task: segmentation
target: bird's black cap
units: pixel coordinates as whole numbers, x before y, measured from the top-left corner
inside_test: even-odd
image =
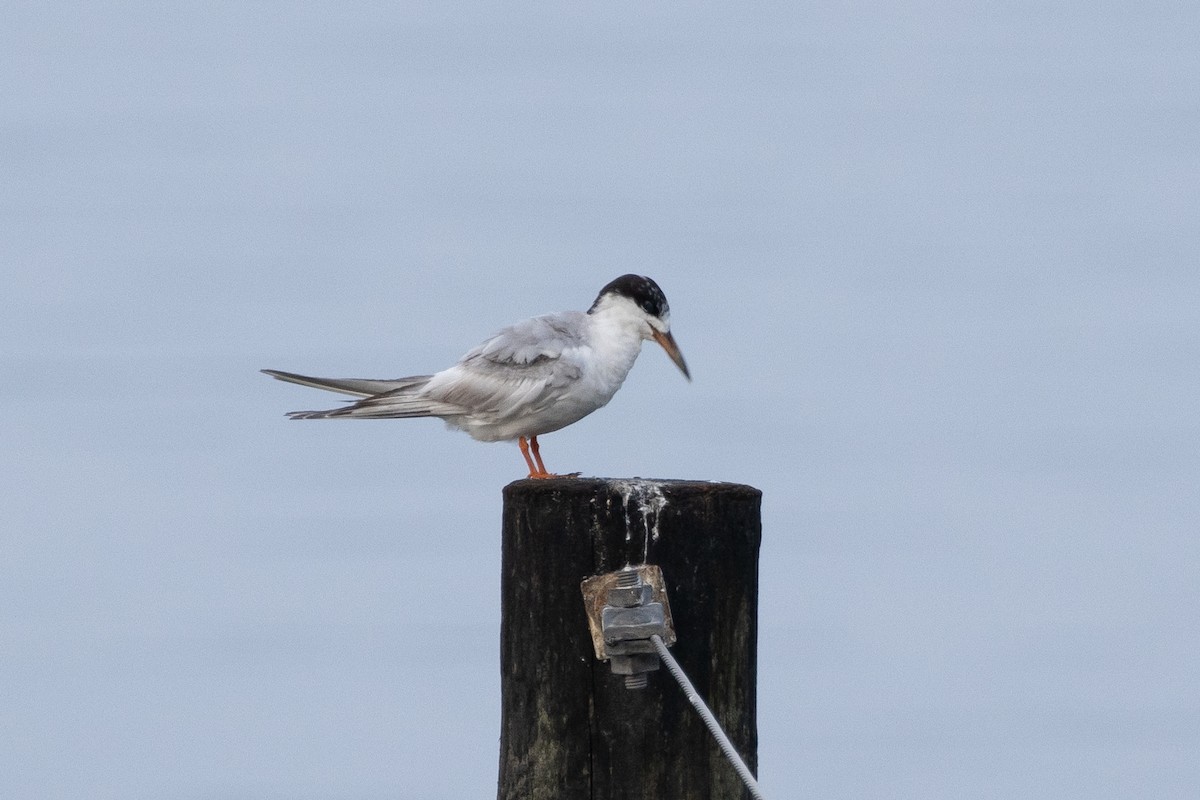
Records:
[[[666,298],[659,286],[649,277],[632,274],[626,274],[615,279],[602,288],[588,313],[594,311],[602,298],[609,294],[621,295],[632,300],[647,313],[660,318],[669,311],[669,306]]]

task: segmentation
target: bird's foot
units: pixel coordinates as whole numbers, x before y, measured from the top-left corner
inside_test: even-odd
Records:
[[[582,473],[576,472],[563,475],[551,473],[547,471],[541,458],[539,446],[536,435],[527,439],[523,437],[518,437],[518,444],[529,469],[528,479],[544,479],[577,477]]]

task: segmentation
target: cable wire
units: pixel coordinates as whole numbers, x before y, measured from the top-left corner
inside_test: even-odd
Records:
[[[716,740],[721,750],[733,766],[755,800],[765,800],[754,777],[720,726],[718,722],[677,662],[669,652],[660,635],[654,634],[650,637],[660,657],[683,690],[685,695],[700,715],[705,724]]]

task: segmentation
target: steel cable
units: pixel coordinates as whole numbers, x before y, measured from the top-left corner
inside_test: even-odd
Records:
[[[734,767],[740,777],[756,800],[765,800],[754,777],[722,729],[714,716],[697,692],[686,675],[671,654],[660,636],[656,634],[650,637],[660,657],[683,690],[685,695],[700,715],[705,724],[716,740],[721,750]]]

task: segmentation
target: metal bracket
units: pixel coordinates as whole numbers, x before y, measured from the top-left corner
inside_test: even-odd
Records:
[[[581,585],[596,657],[600,660],[608,660],[614,674],[624,675],[626,688],[644,688],[648,681],[647,673],[659,668],[659,658],[650,636],[659,635],[667,645],[673,644],[676,639],[661,570],[656,565],[637,565],[615,572],[584,579]]]

